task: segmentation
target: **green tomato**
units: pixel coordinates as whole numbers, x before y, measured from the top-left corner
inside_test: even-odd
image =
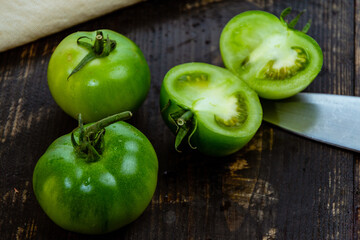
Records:
[[[257,94],[242,81],[228,70],[208,64],[202,63],[186,63],[172,68],[165,76],[161,89],[160,104],[162,111],[162,117],[173,132],[176,133],[175,148],[177,149],[182,141],[187,138],[188,143],[191,147],[196,148],[202,153],[213,156],[221,156],[228,155],[237,151],[243,147],[254,135],[261,124],[262,118],[262,109]]]
[[[75,118],[81,113],[85,122],[93,122],[113,114],[124,111],[133,111],[137,109],[146,98],[150,85],[150,71],[146,61],[140,49],[131,40],[120,34],[110,30],[101,30],[94,32],[76,32],[66,37],[57,47],[51,57],[48,67],[48,73],[47,73],[49,89],[55,101],[66,113]]]
[[[55,140],[39,160],[34,170],[33,179],[33,187],[35,195],[40,205],[47,215],[58,225],[65,229],[76,232],[90,234],[101,234],[115,230],[133,221],[141,215],[151,200],[156,187],[158,167],[157,156],[149,140],[136,128],[124,122],[116,122],[106,127],[106,132],[97,124],[86,125],[85,131],[82,126],[72,134],[65,135]],[[116,121],[120,118],[114,119],[110,121]]]
[[[261,97],[269,99],[280,99],[292,96],[306,88],[314,79],[320,71],[323,63],[323,57],[321,49],[315,40],[306,34],[310,26],[309,22],[302,31],[295,30],[294,28],[301,14],[288,24],[282,19],[292,10],[289,8],[283,11],[280,19],[269,13],[261,11],[248,11],[240,14],[231,19],[222,32],[220,40],[220,47],[221,53],[225,66],[232,72],[246,81],[250,87],[254,89]]]

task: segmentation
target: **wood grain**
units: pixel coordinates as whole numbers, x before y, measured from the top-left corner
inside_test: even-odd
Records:
[[[162,79],[171,67],[185,62],[198,61],[223,66],[219,49],[219,37],[224,26],[235,14],[252,9],[260,9],[279,15],[283,8],[293,6],[292,16],[304,9],[308,10],[298,23],[300,29],[310,17],[314,21],[308,34],[318,41],[324,53],[324,66],[318,77],[305,91],[351,95],[360,95],[360,28],[360,0],[325,1],[280,1],[192,0],[176,1],[157,0],[142,3],[113,13],[18,48],[0,54],[0,239],[192,239],[353,239],[359,235],[360,155],[298,137],[265,123],[247,146],[231,156],[220,158],[211,158],[187,149],[180,155],[173,149],[174,137],[160,118],[158,101]],[[144,53],[152,72],[152,85],[147,99],[130,122],[147,136],[154,146],[159,158],[159,172],[157,189],[151,203],[142,216],[133,223],[115,232],[102,236],[86,236],[65,231],[51,222],[38,205],[32,191],[32,171],[37,161],[51,142],[60,136],[71,131],[76,125],[76,121],[67,116],[53,101],[46,82],[46,69],[51,54],[62,38],[75,31],[100,29],[107,28],[120,32],[136,42]]]
[[[354,64],[355,70],[355,75],[354,79],[355,87],[355,92],[354,90],[356,96],[360,96],[360,0],[355,0],[354,12],[355,16],[354,17],[354,25],[355,39],[354,37],[355,50],[354,54],[355,58]],[[358,240],[360,237],[360,154],[355,154],[354,159],[355,163],[354,170],[354,219],[355,226],[354,231],[354,235]]]

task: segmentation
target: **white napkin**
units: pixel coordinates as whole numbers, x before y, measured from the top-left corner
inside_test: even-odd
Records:
[[[10,49],[62,30],[69,27],[116,10],[134,4],[143,0],[5,0],[1,2],[0,12],[0,52]]]

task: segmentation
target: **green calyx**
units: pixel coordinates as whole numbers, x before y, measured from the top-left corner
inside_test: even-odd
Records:
[[[295,27],[299,20],[301,16],[305,11],[306,10],[301,11],[294,19],[289,22],[291,23],[287,23],[284,19],[291,11],[292,10],[289,6],[288,8],[284,9],[281,14],[280,17],[281,22],[282,22],[288,27],[292,29],[295,29]],[[311,18],[306,24],[300,32],[307,33],[311,25]]]
[[[102,153],[104,149],[104,142],[105,128],[111,124],[119,121],[128,119],[133,115],[130,111],[119,113],[108,117],[101,120],[88,127],[85,129],[82,121],[81,114],[79,114],[79,126],[71,132],[71,141],[75,151],[80,157],[85,158],[89,162],[94,162],[100,159]],[[79,130],[78,143],[75,139],[74,132]]]
[[[85,39],[92,41],[90,42],[94,41],[90,38],[86,36],[79,37],[77,40],[77,44],[82,47],[86,48],[89,52],[79,63],[73,70],[70,74],[67,79],[69,80],[70,77],[74,74],[80,70],[88,63],[96,58],[101,58],[109,56],[109,55],[116,47],[116,41],[112,40],[110,40],[108,34],[106,39],[104,39],[102,31],[97,31],[96,34],[95,40],[93,45],[90,43],[82,40]]]
[[[184,109],[179,106],[180,110],[174,112],[169,114],[170,119],[172,123],[177,127],[176,132],[175,147],[176,151],[181,152],[178,148],[185,138],[187,137],[188,141],[187,139],[188,144],[192,149],[196,149],[196,147],[192,146],[191,142],[191,138],[195,132],[197,128],[197,121],[192,111]]]

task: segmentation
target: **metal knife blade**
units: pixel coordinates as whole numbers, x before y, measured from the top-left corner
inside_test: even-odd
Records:
[[[285,129],[302,136],[318,141],[353,151],[360,152],[360,97],[327,94],[311,93],[299,93],[293,97],[282,100],[269,100],[261,99],[264,113],[264,120]]]

